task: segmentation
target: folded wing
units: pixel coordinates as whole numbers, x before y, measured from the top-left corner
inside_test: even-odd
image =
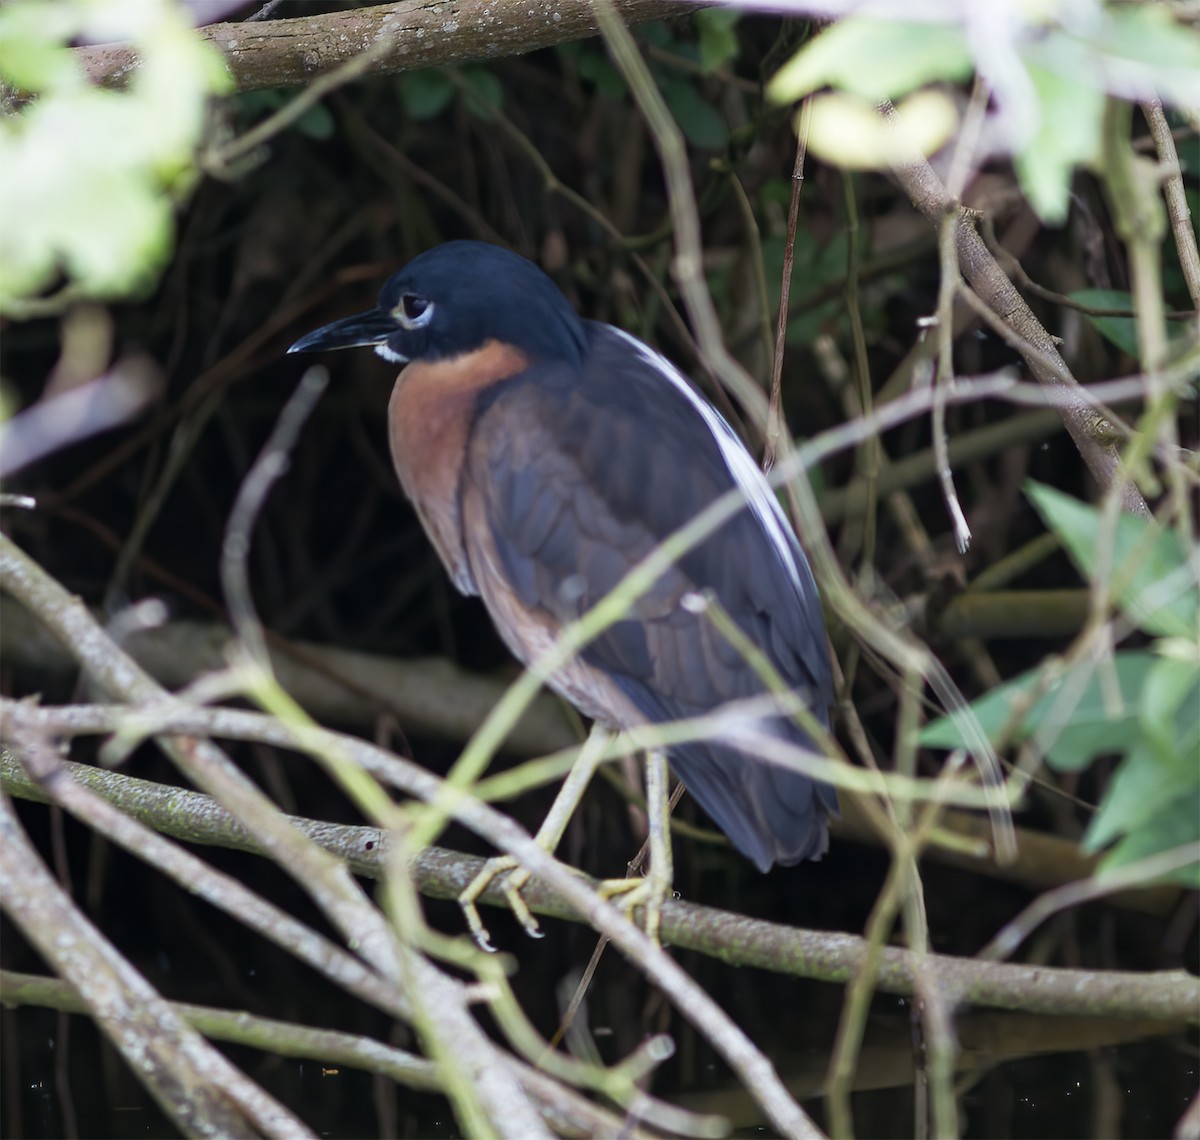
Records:
[[[529,661],[527,628],[556,629],[589,609],[663,540],[732,488],[740,486],[748,505],[666,571],[626,616],[585,647],[581,658],[624,697],[594,711],[617,728],[629,723],[631,706],[647,722],[664,722],[708,713],[732,701],[763,695],[764,686],[742,656],[686,598],[707,589],[824,724],[833,691],[816,588],[801,551],[752,459],[721,420],[668,364],[625,333],[592,323],[585,367],[539,363],[485,393],[467,449],[462,495],[476,496],[490,527],[489,552],[512,589],[514,607],[504,619],[492,608],[510,645]],[[821,856],[827,845],[826,819],[837,807],[832,788],[743,753],[729,744],[704,741],[673,747],[669,756],[678,776],[732,843],[761,869]],[[768,728],[796,744],[807,741],[794,722],[772,717]]]

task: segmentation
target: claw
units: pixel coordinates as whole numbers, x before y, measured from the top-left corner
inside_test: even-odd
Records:
[[[527,868],[520,867],[509,873],[503,886],[503,890],[510,909],[528,937],[536,939],[544,938],[544,933],[524,899],[521,892],[531,876]]]
[[[476,944],[486,952],[495,953],[496,949],[482,920],[476,902],[496,879],[504,877],[503,892],[512,912],[530,938],[542,938],[544,934],[520,893],[530,878],[530,872],[511,856],[499,856],[488,861],[458,898],[468,928]]]
[[[529,937],[540,938],[544,935],[520,893],[530,878],[530,872],[511,856],[501,856],[489,860],[459,897],[459,904],[464,913],[466,923],[476,942],[484,951],[495,952],[490,937],[480,917],[476,903],[486,889],[500,876],[504,876],[503,893],[515,917]],[[596,725],[584,745],[535,838],[537,843],[550,854],[554,851],[599,761],[609,733]]]
[[[661,945],[661,913],[664,900],[671,892],[671,883],[662,881],[652,874],[647,877],[605,880],[598,885],[598,894],[611,901],[622,895],[619,905],[632,920],[635,909],[643,908],[642,927],[649,938],[657,945]]]

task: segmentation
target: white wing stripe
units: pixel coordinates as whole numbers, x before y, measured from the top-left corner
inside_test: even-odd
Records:
[[[805,593],[797,563],[799,547],[774,494],[762,472],[724,417],[695,391],[686,379],[667,359],[627,332],[614,327],[613,331],[637,351],[639,355],[686,397],[689,402],[700,414],[715,440],[730,472],[771,542],[798,592]]]

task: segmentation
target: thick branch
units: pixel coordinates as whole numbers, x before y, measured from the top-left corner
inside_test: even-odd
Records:
[[[222,52],[238,91],[301,86],[340,67],[387,38],[392,42],[367,69],[368,73],[385,74],[515,55],[595,35],[598,27],[590,0],[458,0],[453,4],[429,0],[410,0],[400,3],[307,17],[254,23],[220,23],[198,29],[198,34]],[[91,82],[106,86],[122,85],[139,63],[137,52],[129,45],[105,44],[75,49]],[[615,8],[629,24],[681,15],[696,6],[667,3],[662,0],[615,0]]]
[[[947,810],[942,815],[940,830],[967,842],[931,843],[925,850],[925,858],[1040,890],[1088,878],[1094,871],[1098,857],[1085,855],[1074,842],[1035,830],[1016,828],[1017,852],[1013,861],[996,859],[989,821],[964,810]],[[49,708],[23,708],[19,716],[36,724],[40,732],[76,735],[118,731],[129,714],[125,711],[92,705]],[[191,728],[202,735],[240,737],[250,725],[262,726],[266,719],[231,709],[219,707],[191,710]],[[877,824],[853,794],[842,798],[842,817],[831,824],[835,837],[877,846],[883,841]],[[1111,895],[1107,902],[1143,913],[1162,915],[1169,913],[1178,901],[1180,888],[1169,883]],[[329,733],[330,747],[341,747],[369,768],[376,752],[356,737]],[[123,808],[138,818],[136,784],[125,783],[121,799]],[[98,788],[111,777],[107,771],[84,767],[80,776]],[[207,841],[238,846],[237,834]],[[376,828],[361,828],[365,840],[375,840]],[[152,801],[160,785],[146,784]],[[325,826],[310,823],[299,829],[311,834],[311,828]],[[284,735],[283,747],[295,744]],[[344,827],[337,833],[344,837],[349,834]],[[262,727],[253,739],[262,739]],[[572,742],[564,740],[562,748],[570,747]]]
[[[952,999],[983,1006],[1047,1014],[1140,1018],[1165,1021],[1195,1021],[1200,1003],[1200,981],[1180,971],[1144,974],[1050,968],[927,955],[926,963]],[[662,912],[662,937],[666,944],[698,951],[732,965],[744,965],[842,984],[859,971],[867,953],[867,942],[856,936],[797,929],[679,901],[668,901]],[[76,764],[67,764],[68,773],[143,822],[186,841],[259,852],[255,839],[206,796]],[[292,818],[291,822],[323,847],[347,861],[356,875],[380,876],[387,856],[379,831]],[[484,860],[430,847],[417,858],[412,872],[421,891],[433,897],[456,899],[480,871]],[[883,950],[879,987],[884,993],[913,994],[919,966],[910,952],[891,946]],[[579,913],[541,882],[533,881],[522,893],[533,910],[544,915],[579,922]],[[0,768],[4,788],[14,796],[42,801],[46,796],[13,759],[5,755]],[[502,890],[493,884],[482,900],[496,906],[504,902]]]

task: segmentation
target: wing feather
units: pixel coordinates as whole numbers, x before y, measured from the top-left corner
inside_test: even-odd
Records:
[[[556,627],[579,616],[608,593],[630,569],[667,537],[736,484],[759,499],[756,509],[745,508],[660,577],[626,617],[602,633],[582,652],[583,661],[628,699],[610,703],[607,720],[616,728],[628,724],[630,703],[644,721],[661,722],[707,713],[732,700],[760,695],[764,688],[754,672],[708,620],[680,603],[690,592],[711,589],[723,607],[826,724],[832,682],[817,592],[803,555],[783,520],[763,513],[775,509],[770,490],[752,466],[730,461],[731,431],[684,389],[678,374],[663,374],[645,347],[607,326],[590,325],[590,350],[582,371],[566,364],[538,363],[484,393],[465,457],[464,493],[478,496],[490,525],[489,546],[523,613],[541,628]],[[671,761],[682,781],[735,845],[762,869],[820,856],[827,844],[826,816],[837,809],[833,789],[717,742],[698,742],[671,749]],[[776,718],[771,728],[801,745],[805,737],[793,723]],[[519,655],[524,643],[519,628],[501,629]]]

